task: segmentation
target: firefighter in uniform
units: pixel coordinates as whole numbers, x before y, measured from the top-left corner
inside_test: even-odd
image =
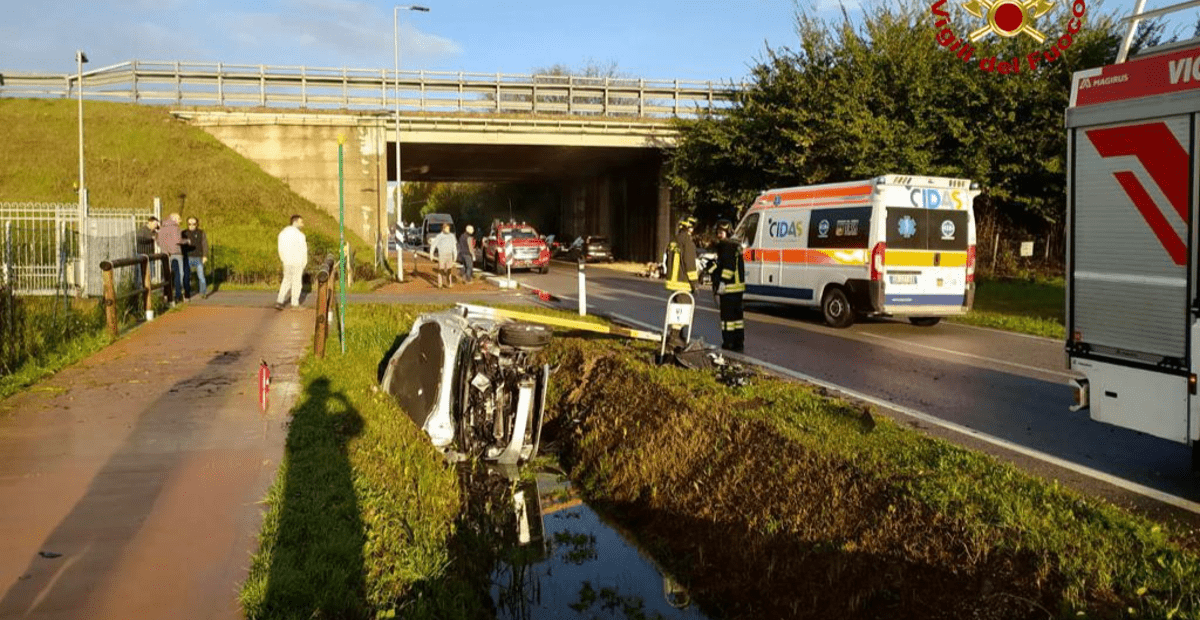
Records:
[[[691,217],[686,217],[679,222],[677,233],[669,244],[666,252],[665,273],[665,288],[671,291],[686,291],[694,293],[697,287],[698,276],[696,260],[697,252],[691,233],[696,221]]]
[[[691,234],[695,221],[693,217],[686,217],[679,221],[677,232],[667,247],[665,263],[665,288],[672,293],[679,292],[687,292],[694,295],[697,288],[698,276],[696,259],[697,253]],[[684,347],[690,339],[690,328],[688,332],[673,326],[667,338],[667,342],[673,350]]]
[[[715,294],[719,297],[720,324],[722,336],[722,349],[740,352],[744,350],[743,294],[745,290],[745,270],[741,244],[732,237],[732,222],[722,219],[717,226],[718,243],[716,247],[717,259],[712,269],[712,281]]]

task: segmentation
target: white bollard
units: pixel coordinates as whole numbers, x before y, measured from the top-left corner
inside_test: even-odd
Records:
[[[586,289],[585,266],[585,261],[581,258],[578,264],[578,314],[581,316],[587,316],[587,311]]]

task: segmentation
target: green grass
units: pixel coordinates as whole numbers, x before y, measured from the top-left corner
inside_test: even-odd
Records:
[[[337,248],[337,220],[290,190],[285,182],[270,175],[200,129],[172,118],[165,107],[90,101],[85,103],[85,146],[87,182],[92,209],[150,209],[156,196],[162,199],[163,216],[173,212],[198,217],[209,236],[212,252],[209,266],[217,281],[270,281],[278,277],[279,263],[276,254],[276,236],[292,214],[304,215],[311,253],[315,258]],[[0,201],[76,202],[78,170],[77,107],[72,100],[0,99],[0,125],[5,128],[5,139],[0,141]],[[352,234],[348,237],[360,257],[372,257],[373,248]]]
[[[565,443],[572,476],[593,501],[625,524],[718,617],[782,617],[816,605],[831,618],[869,611],[908,617],[1038,617],[1199,617],[1200,577],[1196,535],[1155,523],[881,418],[866,421],[860,408],[803,385],[759,376],[746,388],[727,388],[708,374],[651,365],[651,345],[560,335],[545,354],[559,369],[552,378],[548,428]],[[302,364],[303,390],[290,429],[284,462],[269,495],[260,545],[240,597],[249,618],[377,617],[474,618],[486,608],[487,568],[463,559],[491,545],[479,529],[465,526],[462,483],[391,399],[375,390],[378,364],[425,306],[356,306],[347,318],[347,352]]]
[[[732,617],[782,617],[798,609],[820,609],[824,617],[852,616],[866,600],[877,604],[868,615],[918,617],[1038,617],[1039,608],[1054,617],[1200,618],[1200,563],[1197,533],[1157,524],[1020,471],[994,459],[921,434],[877,416],[865,422],[862,409],[796,383],[760,377],[749,388],[729,389],[707,374],[651,367],[649,346],[615,351],[607,345],[559,340],[555,357],[562,366],[551,396],[559,419],[583,419],[571,432],[580,438],[570,455],[572,474],[592,499],[613,509],[690,587],[700,600]]]
[[[983,280],[978,283],[973,308],[969,314],[951,319],[956,322],[1030,334],[1060,340],[1064,338],[1063,315],[1065,307],[1065,290],[1062,278],[1032,281],[1022,280],[1009,281],[997,280]]]
[[[266,499],[267,507],[259,546],[240,596],[247,618],[365,618],[395,613],[397,604],[409,600],[403,617],[455,617],[450,611],[471,597],[453,595],[454,585],[441,585],[450,558],[448,549],[460,507],[456,476],[418,428],[397,407],[390,396],[377,392],[377,364],[419,312],[432,309],[424,306],[357,306],[347,316],[347,355],[339,354],[334,336],[325,359],[308,358],[300,368],[304,386],[290,425],[284,461]],[[414,592],[439,587],[438,594],[416,602]]]
[[[0,298],[0,332],[5,340],[0,345],[0,399],[6,398],[71,365],[106,346],[111,340],[105,329],[104,317],[98,301],[70,300],[66,303],[53,298],[16,298],[13,307]]]

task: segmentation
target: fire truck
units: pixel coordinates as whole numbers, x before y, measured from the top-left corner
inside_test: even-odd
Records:
[[[549,246],[538,234],[535,228],[527,223],[507,222],[495,220],[488,234],[482,241],[482,262],[484,269],[499,273],[507,267],[514,269],[526,269],[537,270],[541,273],[548,273],[550,264],[550,253]]]
[[[1200,296],[1196,218],[1200,181],[1196,159],[1200,125],[1200,40],[1150,49],[1125,62],[1130,37],[1126,37],[1116,64],[1075,73],[1065,120],[1068,142],[1067,210],[1066,347],[1069,367],[1084,376],[1073,383],[1076,410],[1087,409],[1092,419],[1193,446],[1192,468],[1200,471],[1200,398],[1197,394],[1198,361],[1194,348],[1200,344]]]

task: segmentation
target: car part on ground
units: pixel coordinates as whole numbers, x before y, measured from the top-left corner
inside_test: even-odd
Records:
[[[382,379],[382,389],[393,396],[412,419],[429,436],[434,446],[455,458],[478,457],[505,465],[527,461],[537,455],[550,370],[548,365],[536,365],[535,353],[547,344],[552,336],[549,328],[539,325],[501,322],[460,309],[420,315],[414,323],[409,334],[389,360]]]

